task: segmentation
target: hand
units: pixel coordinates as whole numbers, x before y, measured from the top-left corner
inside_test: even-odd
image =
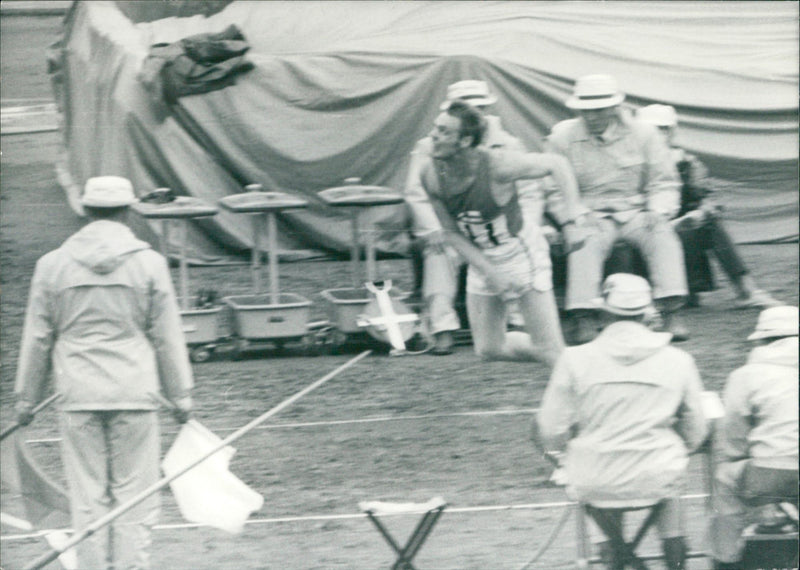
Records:
[[[585,242],[585,233],[581,227],[577,226],[573,223],[563,226],[562,230],[564,241],[565,251],[567,254],[582,248]]]
[[[32,412],[34,405],[28,401],[20,400],[15,404],[16,421],[19,426],[28,426],[34,419],[34,415]]]
[[[192,397],[186,397],[175,401],[175,407],[172,411],[174,419],[180,424],[186,423],[190,418],[193,406]]]
[[[700,227],[705,220],[707,212],[701,208],[699,209],[693,210],[685,214],[686,219],[692,224],[692,227],[696,228]]]

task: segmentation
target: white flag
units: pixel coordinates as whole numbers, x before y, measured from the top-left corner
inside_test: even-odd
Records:
[[[171,482],[170,486],[183,516],[188,521],[204,524],[233,533],[240,533],[248,517],[263,506],[263,497],[249,487],[229,471],[229,462],[236,449],[226,446]],[[194,419],[186,421],[162,463],[163,470],[168,477],[199,459],[221,444],[222,440]]]

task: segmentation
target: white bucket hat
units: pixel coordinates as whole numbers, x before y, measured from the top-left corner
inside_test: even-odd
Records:
[[[617,105],[624,101],[625,95],[619,91],[616,80],[612,76],[604,74],[598,74],[579,77],[574,86],[573,94],[565,103],[568,108],[575,109],[598,109],[612,107]]]
[[[610,313],[623,316],[635,316],[645,314],[649,309],[652,303],[652,289],[647,280],[639,276],[625,273],[617,273],[608,276],[603,283],[602,292],[602,298],[595,301],[598,308]]]
[[[653,104],[642,108],[637,113],[637,118],[642,121],[658,127],[673,127],[677,126],[677,114],[674,108],[669,105],[657,104]]]
[[[90,178],[86,183],[84,192],[81,198],[82,205],[92,207],[110,208],[115,207],[129,206],[137,201],[133,189],[131,182],[126,178],[115,176],[102,176]]]
[[[760,313],[755,330],[748,338],[748,340],[756,340],[775,337],[798,336],[798,307],[794,306],[779,306],[766,309]]]
[[[462,80],[448,86],[447,93],[447,98],[440,106],[440,110],[446,110],[453,101],[458,100],[464,101],[474,106],[484,106],[493,104],[498,100],[490,91],[487,83],[480,80]]]

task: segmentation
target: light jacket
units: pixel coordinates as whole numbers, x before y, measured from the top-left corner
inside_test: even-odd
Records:
[[[636,211],[647,209],[671,218],[678,212],[680,193],[680,182],[667,145],[654,126],[621,116],[613,121],[602,137],[592,136],[587,129],[582,118],[569,119],[556,124],[548,138],[548,148],[567,157],[573,168],[579,184],[582,202],[593,211],[616,217],[628,218]]]
[[[32,279],[18,365],[15,389],[19,398],[35,403],[40,400],[52,374],[56,391],[62,395],[61,408],[67,411],[112,410],[152,410],[159,406],[149,394],[161,391],[173,401],[188,396],[193,383],[178,307],[166,260],[121,223],[103,220],[92,222],[65,241],[62,246],[39,259]]]
[[[538,418],[539,430],[546,448],[553,451],[566,450],[565,469],[569,491],[579,499],[603,507],[647,505],[664,498],[678,496],[688,462],[688,454],[704,441],[707,429],[701,407],[701,380],[693,359],[688,353],[669,345],[670,333],[655,333],[636,322],[620,321],[610,325],[593,341],[587,344],[567,348],[557,362],[545,392]]]
[[[726,414],[723,422],[721,443],[724,460],[730,462],[751,458],[754,464],[761,467],[781,469],[798,469],[798,337],[787,337],[754,349],[749,355],[747,364],[736,370],[729,376],[724,393],[724,403]]]

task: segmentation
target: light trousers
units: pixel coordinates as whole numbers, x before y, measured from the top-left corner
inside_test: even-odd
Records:
[[[611,218],[590,215],[585,226],[587,234],[584,246],[568,255],[567,284],[565,307],[568,310],[597,308],[593,301],[600,296],[604,262],[609,255],[615,241],[620,238],[628,240],[638,248],[648,265],[654,299],[686,296],[688,292],[683,252],[680,240],[668,221],[657,214],[647,211],[639,211],[630,220],[621,223]]]
[[[160,451],[158,417],[156,411],[99,411],[95,412],[67,412],[60,415],[63,460],[68,481],[73,525],[76,531],[80,531],[118,506],[125,503],[158,481],[160,477],[159,465]],[[151,542],[151,529],[159,516],[160,498],[156,492],[76,546],[80,570],[150,570],[149,549]]]

